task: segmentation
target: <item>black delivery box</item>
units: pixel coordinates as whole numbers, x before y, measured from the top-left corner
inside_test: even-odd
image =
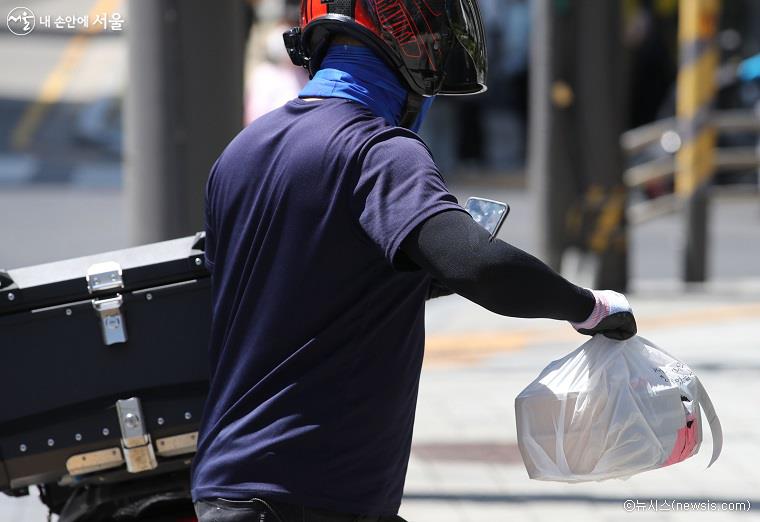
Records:
[[[135,478],[135,473],[152,474],[188,466],[196,447],[198,425],[208,384],[207,345],[210,328],[210,280],[203,261],[203,234],[185,238],[64,261],[0,272],[0,492],[35,484],[75,485],[87,482]]]

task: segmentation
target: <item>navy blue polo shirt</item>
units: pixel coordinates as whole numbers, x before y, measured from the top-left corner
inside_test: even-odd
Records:
[[[210,349],[211,382],[193,469],[193,498],[248,499],[255,496],[343,512],[379,515],[398,513],[409,456],[424,344],[424,305],[430,277],[406,263],[398,248],[410,231],[433,214],[452,209],[463,210],[447,189],[425,145],[412,131],[390,126],[359,103],[341,99],[313,101],[295,100],[252,123],[232,141],[214,165],[207,187],[206,260],[212,273],[213,319]]]

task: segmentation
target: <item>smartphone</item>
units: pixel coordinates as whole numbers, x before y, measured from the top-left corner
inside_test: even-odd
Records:
[[[509,205],[505,203],[477,197],[472,197],[467,200],[464,208],[472,217],[475,221],[489,232],[492,240],[498,233],[503,223],[510,211]]]

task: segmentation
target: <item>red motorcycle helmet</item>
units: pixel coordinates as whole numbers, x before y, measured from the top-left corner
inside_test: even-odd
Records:
[[[286,47],[293,63],[307,68],[312,76],[316,73],[329,45],[332,36],[339,33],[352,37],[373,50],[399,73],[412,92],[420,96],[477,94],[486,91],[487,55],[484,28],[476,0],[301,0],[301,25],[284,34]]]

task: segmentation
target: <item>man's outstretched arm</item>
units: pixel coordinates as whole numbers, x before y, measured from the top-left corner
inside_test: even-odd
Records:
[[[494,239],[465,212],[453,210],[437,214],[425,221],[409,234],[401,246],[401,252],[418,266],[426,270],[438,281],[453,291],[494,312],[506,316],[530,318],[542,317],[569,321],[583,333],[604,333],[610,337],[625,338],[636,333],[635,321],[627,301],[610,304],[610,292],[593,292],[572,284],[535,257],[501,240]]]

